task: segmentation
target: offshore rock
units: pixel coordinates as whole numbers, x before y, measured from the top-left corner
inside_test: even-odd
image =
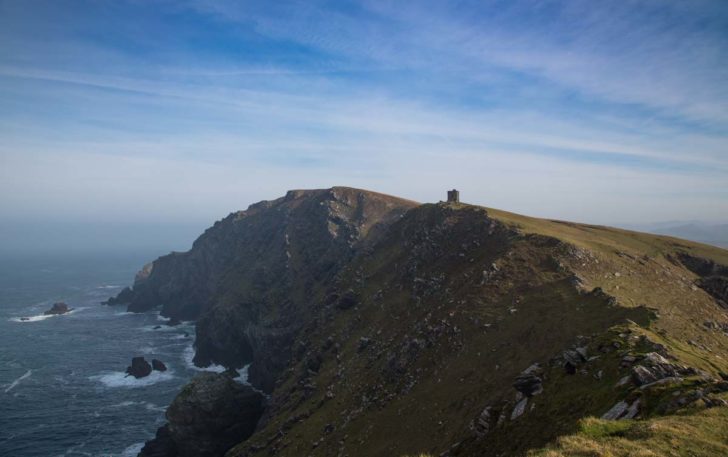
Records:
[[[58,315],[67,313],[71,311],[72,309],[67,304],[62,302],[57,302],[59,303],[54,303],[50,309],[44,312],[44,315]]]
[[[144,377],[148,376],[152,371],[152,365],[149,364],[144,357],[140,356],[141,357],[134,357],[130,366],[126,370],[127,375],[133,376],[138,379]]]

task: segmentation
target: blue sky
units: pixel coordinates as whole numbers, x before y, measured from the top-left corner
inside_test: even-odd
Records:
[[[611,224],[694,219],[725,222],[728,212],[728,3],[719,0],[569,1],[327,1],[42,1],[0,0],[0,206],[7,227],[38,222],[184,224],[201,227],[254,201],[279,197],[286,189],[351,185],[426,201],[442,200],[446,188],[458,187],[466,201],[538,216]]]

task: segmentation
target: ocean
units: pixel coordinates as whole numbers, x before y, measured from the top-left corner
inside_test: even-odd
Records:
[[[123,307],[111,307],[99,304],[132,282],[135,272],[146,262],[160,253],[118,254],[76,255],[5,258],[0,259],[0,456],[28,457],[49,456],[134,456],[164,421],[164,411],[181,387],[200,370],[192,365],[194,330],[192,322],[170,328],[156,311],[142,314],[127,313]],[[160,359],[169,369],[138,380],[124,374],[134,355]],[[75,309],[69,314],[49,317],[42,314],[59,300]],[[221,371],[223,367],[209,367],[214,371]]]

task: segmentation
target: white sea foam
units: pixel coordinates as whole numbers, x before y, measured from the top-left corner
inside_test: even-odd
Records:
[[[173,372],[169,370],[162,372],[154,370],[149,376],[138,379],[123,372],[108,372],[104,374],[89,377],[89,379],[100,382],[106,387],[115,388],[121,387],[128,388],[146,387],[157,383],[172,380],[174,377]]]
[[[23,323],[36,322],[44,320],[53,317],[57,316],[55,315],[46,315],[42,314],[40,315],[24,317],[16,317],[8,319],[11,321]]]
[[[164,332],[177,330],[175,326],[163,325],[156,324],[158,325],[153,325],[145,326],[141,327],[141,330],[147,332],[153,331],[156,332]]]
[[[137,406],[142,406],[149,411],[164,412],[166,409],[166,407],[156,405],[153,403],[146,401],[125,401],[120,403],[109,406],[109,408],[121,408]]]
[[[120,288],[123,286],[115,285],[100,285],[102,286],[98,286],[97,289],[113,289]]]
[[[136,457],[142,449],[143,448],[145,443],[141,442],[142,443],[137,443],[130,446],[123,450],[121,454],[121,457]]]
[[[249,364],[236,371],[239,373],[239,377],[235,378],[236,381],[240,383],[245,385],[249,385],[249,370],[250,364]]]
[[[27,370],[27,372],[18,378],[14,381],[6,388],[4,392],[7,393],[18,385],[25,379],[31,376],[32,372],[32,370]]]
[[[27,323],[40,321],[59,316],[68,316],[89,307],[84,307],[82,308],[74,308],[67,312],[62,314],[42,314],[33,316],[21,317],[17,317],[8,319],[13,322]]]
[[[160,315],[162,314],[157,314],[157,318],[158,320],[166,322],[171,320],[171,318]]]
[[[123,311],[121,312],[117,312],[113,314],[116,316],[122,316],[138,314],[136,313],[127,311]]]
[[[225,371],[225,367],[218,365],[213,364],[206,367],[199,367],[195,365],[193,361],[195,353],[194,349],[195,348],[191,345],[184,349],[183,355],[183,359],[187,367],[193,370],[200,371],[205,371],[221,373]]]

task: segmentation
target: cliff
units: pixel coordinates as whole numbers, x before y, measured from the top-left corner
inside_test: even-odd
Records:
[[[109,304],[126,304],[129,311],[140,312],[161,306],[161,315],[182,320],[197,320],[196,363],[203,366],[215,363],[238,368],[255,361],[249,373],[256,385],[270,392],[274,380],[287,361],[287,348],[304,321],[304,315],[314,301],[322,299],[343,267],[359,252],[374,244],[392,222],[397,220],[417,203],[377,193],[342,187],[329,189],[289,191],[284,197],[251,205],[247,210],[234,213],[217,222],[196,240],[189,252],[169,254],[154,261],[137,274],[133,287],[122,292]]]

